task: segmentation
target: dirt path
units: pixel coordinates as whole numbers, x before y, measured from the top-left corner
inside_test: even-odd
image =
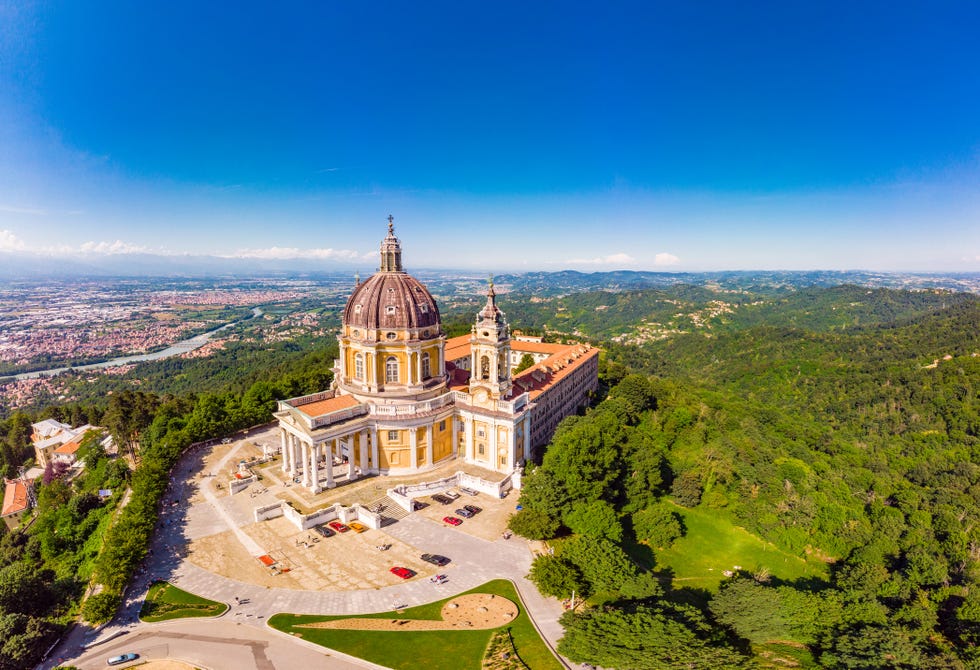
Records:
[[[490,594],[469,594],[453,598],[444,605],[441,611],[442,620],[436,620],[361,618],[350,618],[297,626],[301,628],[345,629],[350,630],[395,630],[404,631],[478,629],[491,629],[500,627],[514,620],[518,614],[518,606],[508,599]]]

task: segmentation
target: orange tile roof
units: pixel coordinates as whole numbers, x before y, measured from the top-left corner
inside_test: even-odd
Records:
[[[0,517],[2,517],[22,512],[28,508],[28,491],[26,483],[22,480],[5,480],[6,484],[2,509],[0,512]]]
[[[542,353],[555,354],[578,345],[572,345],[551,343],[519,341],[511,340],[511,350],[517,352]]]
[[[80,448],[80,444],[74,440],[70,442],[66,443],[54,450],[54,453],[59,454],[64,454],[69,455],[73,454]]]
[[[318,417],[336,411],[356,406],[360,404],[353,396],[346,395],[342,395],[331,398],[317,401],[297,406],[295,408],[310,417]]]
[[[445,344],[444,357],[446,361],[452,361],[469,356],[470,350],[470,335],[461,335],[447,340]]]
[[[575,347],[579,345],[519,341],[512,339],[510,345],[511,350],[518,353],[522,352],[552,355]],[[452,361],[468,356],[470,352],[470,335],[461,335],[447,340],[445,346],[445,360]]]
[[[524,392],[528,392],[532,401],[586,362],[599,355],[599,350],[588,345],[571,345],[564,350],[547,358],[514,378],[514,385],[512,395],[517,396]]]

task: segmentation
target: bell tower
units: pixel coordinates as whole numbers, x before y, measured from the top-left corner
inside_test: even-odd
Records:
[[[478,315],[471,332],[471,373],[469,385],[470,391],[477,403],[490,398],[497,400],[508,396],[512,387],[510,368],[510,341],[509,328],[504,315],[496,305],[493,280],[491,275],[487,295],[487,302]]]

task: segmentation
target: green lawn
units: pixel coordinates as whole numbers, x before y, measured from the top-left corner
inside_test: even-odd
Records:
[[[485,650],[496,629],[468,631],[368,631],[297,628],[298,625],[347,618],[343,616],[320,616],[277,614],[268,621],[273,628],[335,650],[398,670],[479,670]],[[561,670],[561,666],[538,635],[524,608],[520,607],[519,616],[509,624],[517,653],[527,666],[535,670]],[[450,598],[400,611],[364,615],[359,618],[439,619],[442,607]],[[520,600],[513,585],[507,580],[494,580],[465,593],[492,593],[509,599],[520,606]]]
[[[724,578],[723,571],[732,569],[736,565],[753,573],[764,567],[775,577],[785,580],[793,580],[806,577],[826,579],[828,571],[825,563],[816,559],[806,561],[783,551],[742,528],[733,525],[717,512],[699,509],[688,509],[678,506],[673,509],[683,518],[687,533],[668,549],[655,551],[656,569],[670,568],[674,572],[673,588],[691,587],[715,592]]]
[[[157,581],[152,584],[149,590],[140,612],[140,620],[147,622],[158,622],[174,619],[200,617],[211,617],[220,615],[228,610],[228,605],[203,598],[182,590],[165,581]]]

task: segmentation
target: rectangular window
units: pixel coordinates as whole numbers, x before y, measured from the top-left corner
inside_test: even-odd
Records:
[[[478,444],[478,454],[480,455],[484,455],[485,451],[485,445],[481,443],[482,444]]]
[[[390,455],[390,463],[393,464],[398,464],[399,462],[399,452],[395,452]]]
[[[441,432],[446,430],[446,422],[447,421],[443,420],[439,422],[439,431]]]
[[[398,431],[390,430],[388,432],[388,441],[391,442],[397,442],[399,438],[398,433]]]
[[[477,436],[481,438],[485,437],[485,431],[482,427],[477,430]]]

